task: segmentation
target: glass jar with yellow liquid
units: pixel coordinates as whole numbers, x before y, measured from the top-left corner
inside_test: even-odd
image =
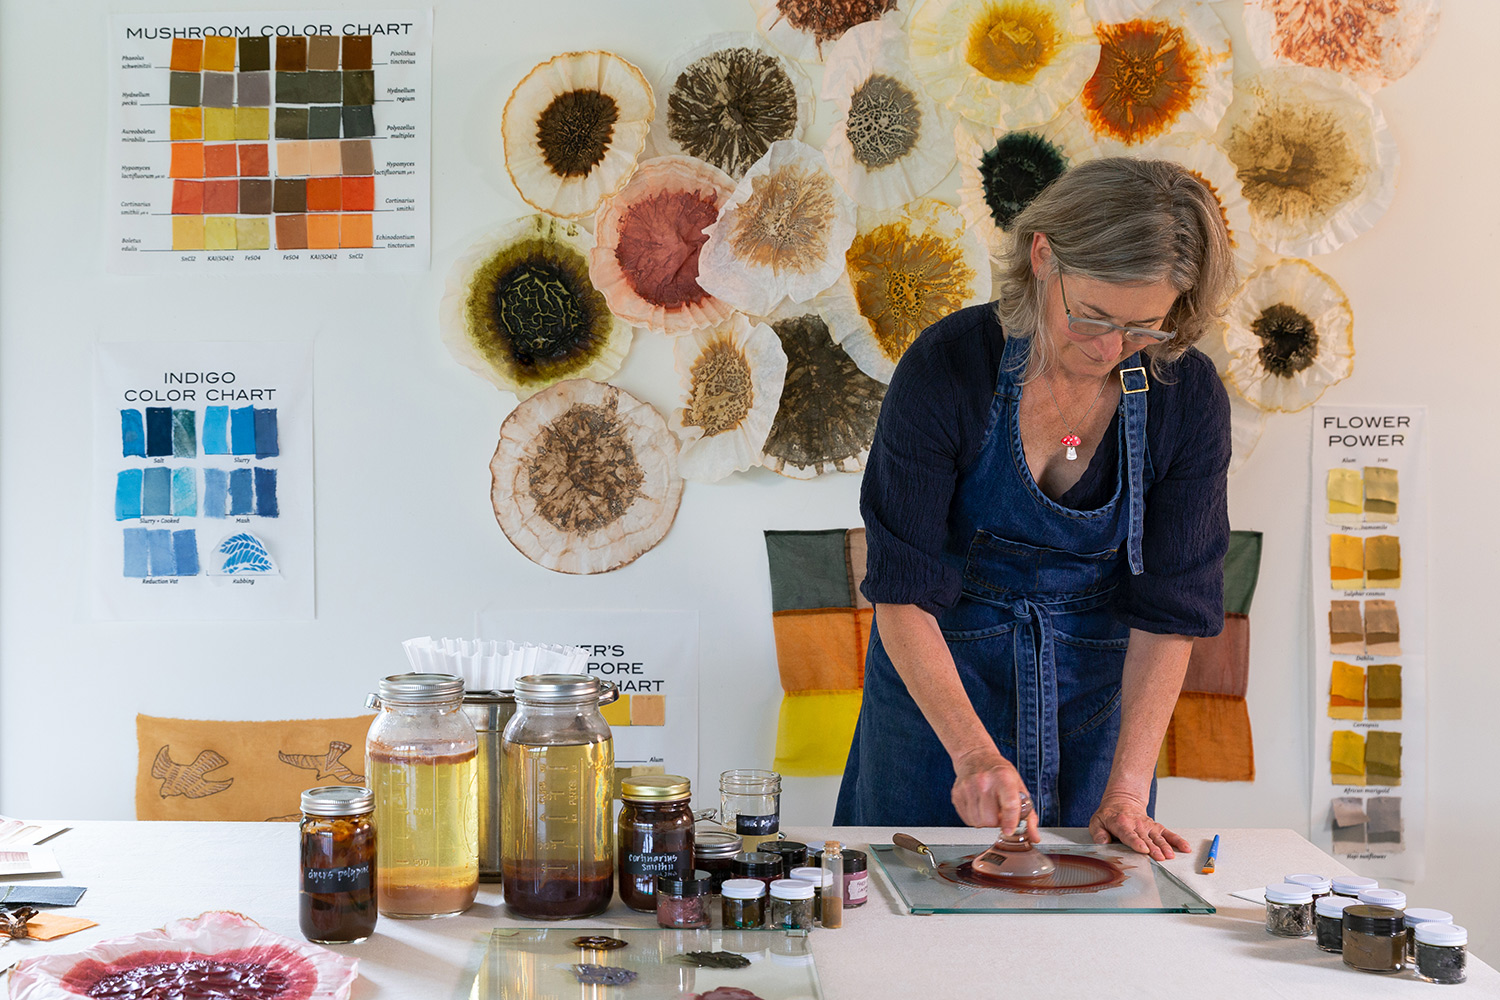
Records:
[[[501,862],[504,900],[512,915],[535,919],[561,919],[590,916],[605,910],[613,894],[613,796],[614,758],[611,731],[599,711],[602,694],[611,701],[616,692],[591,677],[546,674],[518,678],[515,688],[516,712],[504,730],[502,746]]]
[[[366,737],[367,780],[375,801],[377,906],[381,915],[398,918],[429,918],[463,913],[475,900],[478,887],[478,800],[475,729],[462,710],[463,680],[448,674],[412,673],[386,676],[368,705],[380,709]]]

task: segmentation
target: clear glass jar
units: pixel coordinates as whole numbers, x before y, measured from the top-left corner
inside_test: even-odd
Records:
[[[1357,901],[1330,895],[1319,899],[1314,903],[1316,945],[1320,950],[1331,953],[1341,953],[1343,938],[1342,918],[1343,910],[1352,905],[1357,905]]]
[[[728,829],[733,829],[743,840],[743,850],[754,853],[761,842],[776,839],[779,832],[780,775],[773,771],[758,769],[735,769],[722,772],[720,778],[720,800],[719,821]]]
[[[1461,926],[1435,921],[1420,923],[1415,929],[1415,971],[1418,977],[1427,982],[1443,984],[1457,984],[1466,981],[1467,947],[1467,930]]]
[[[1406,948],[1406,939],[1401,911],[1386,907],[1356,903],[1345,908],[1343,915],[1343,960],[1345,965],[1362,971],[1385,974],[1399,972],[1403,967]]]
[[[753,878],[761,881],[768,890],[772,882],[782,878],[785,872],[783,865],[782,858],[778,855],[761,852],[742,852],[734,857],[732,864],[732,874],[735,879]]]
[[[373,797],[367,788],[355,786],[328,786],[305,790],[301,796],[302,821],[300,827],[301,880],[299,896],[299,926],[307,940],[321,944],[357,943],[368,938],[378,922],[375,889],[376,838],[372,820]]]
[[[658,876],[682,878],[693,869],[694,819],[690,808],[691,786],[688,778],[674,775],[649,775],[625,779],[621,784],[622,805],[617,822],[617,852],[620,899],[631,909],[649,913],[656,909],[654,895]]]
[[[653,895],[658,926],[671,929],[698,929],[710,927],[709,907],[711,880],[707,872],[691,871],[686,877],[668,876],[657,877]]]
[[[766,853],[775,854],[781,857],[783,862],[782,871],[789,873],[795,868],[807,866],[808,844],[788,840],[764,841],[756,849],[756,853]]]
[[[1333,876],[1331,880],[1331,889],[1333,895],[1354,899],[1362,892],[1379,887],[1376,880],[1358,876]]]
[[[1311,934],[1313,930],[1313,914],[1312,893],[1306,886],[1285,883],[1265,887],[1265,925],[1267,932],[1275,936],[1298,938]]]
[[[536,919],[562,919],[595,915],[605,909],[613,895],[613,798],[614,758],[611,731],[599,711],[601,696],[610,701],[618,693],[595,678],[572,675],[531,675],[515,681],[516,712],[504,729],[502,749],[502,888],[507,909],[515,916]]]
[[[742,840],[737,834],[714,830],[695,829],[694,850],[694,868],[709,872],[713,880],[713,891],[717,893],[725,880],[732,877],[733,858],[743,851]]]
[[[1408,908],[1402,911],[1407,935],[1407,955],[1409,963],[1415,961],[1415,929],[1420,923],[1431,922],[1453,924],[1453,915],[1447,911],[1431,908]]]
[[[1300,873],[1288,875],[1283,879],[1285,883],[1307,886],[1312,892],[1314,906],[1322,898],[1332,894],[1332,880],[1323,875]]]
[[[822,902],[825,895],[825,890],[832,893],[833,879],[832,874],[821,867],[812,867],[805,866],[792,869],[789,877],[793,879],[806,882],[814,886],[813,907],[813,914],[815,919],[821,922],[822,918]]]
[[[456,675],[409,673],[387,676],[366,704],[379,709],[366,738],[367,780],[373,795],[377,844],[376,881],[379,912],[389,917],[420,918],[454,915],[470,908],[478,890],[478,842],[477,739],[473,725],[461,710],[464,683]]]
[[[765,903],[767,892],[767,886],[758,879],[728,879],[721,886],[722,908],[722,922],[724,931],[757,929],[765,924]]]
[[[810,929],[814,926],[813,907],[814,886],[810,883],[792,879],[779,879],[770,885],[768,927],[779,929]]]

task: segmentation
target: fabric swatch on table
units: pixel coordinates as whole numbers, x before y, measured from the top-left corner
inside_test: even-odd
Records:
[[[1337,730],[1332,733],[1330,756],[1332,782],[1337,785],[1363,785],[1365,780],[1365,739],[1360,733],[1346,730]]]
[[[1332,818],[1332,838],[1334,846],[1345,850],[1359,850],[1366,844],[1368,818],[1363,799],[1356,797],[1340,797],[1333,799],[1331,804]]]
[[[1401,587],[1401,558],[1399,537],[1394,535],[1378,535],[1366,539],[1364,547],[1364,563],[1367,587],[1371,589],[1396,588]]]
[[[39,941],[50,941],[83,930],[97,926],[96,922],[88,919],[47,912],[43,912],[28,920],[26,926],[29,938]]]
[[[1366,674],[1363,667],[1343,661],[1336,660],[1332,662],[1328,711],[1329,717],[1342,720],[1359,721],[1364,719],[1366,698]]]
[[[1369,522],[1381,522],[1394,523],[1399,520],[1399,490],[1398,473],[1396,469],[1383,466],[1365,467],[1363,471],[1364,487],[1364,521]]]
[[[1365,584],[1364,555],[1363,541],[1359,537],[1335,533],[1330,536],[1330,577],[1333,589],[1352,590],[1364,589]]]
[[[1400,720],[1402,716],[1402,667],[1398,664],[1374,664],[1367,669],[1366,713],[1368,719],[1380,721]]]
[[[1372,796],[1366,800],[1365,807],[1368,815],[1367,828],[1367,841],[1371,846],[1378,845],[1384,847],[1403,845],[1403,826],[1401,812],[1401,796]]]
[[[1402,773],[1401,764],[1402,749],[1400,733],[1375,729],[1367,734],[1365,742],[1365,761],[1366,785],[1400,786]]]
[[[1401,655],[1399,615],[1395,603],[1388,599],[1371,599],[1364,603],[1364,632],[1366,649],[1371,655],[1386,656]]]
[[[1253,781],[1255,776],[1253,745],[1248,709],[1245,698],[1220,694],[1184,691],[1179,695],[1158,761],[1158,774],[1162,776],[1188,777],[1216,781]]]
[[[1361,603],[1356,600],[1335,600],[1331,602],[1328,618],[1330,639],[1330,652],[1337,654],[1358,655],[1365,653],[1365,628],[1361,613]]]
[[[1326,483],[1327,513],[1327,523],[1344,526],[1358,525],[1363,520],[1363,485],[1360,473],[1356,470],[1348,468],[1333,468],[1328,471]]]

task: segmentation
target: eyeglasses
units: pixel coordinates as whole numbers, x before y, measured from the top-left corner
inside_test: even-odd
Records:
[[[1076,334],[1093,337],[1097,337],[1118,331],[1127,342],[1137,345],[1144,345],[1164,342],[1175,337],[1174,331],[1135,327],[1121,326],[1105,320],[1073,316],[1068,305],[1065,289],[1062,280],[1062,273],[1059,268],[1058,273],[1059,286],[1069,329]]]

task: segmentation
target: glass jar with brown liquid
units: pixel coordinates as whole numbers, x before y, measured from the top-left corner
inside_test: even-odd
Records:
[[[690,805],[691,787],[689,778],[675,775],[646,775],[624,779],[621,784],[622,807],[619,814],[617,849],[620,900],[632,909],[649,913],[656,909],[655,889],[659,875],[681,880],[693,871],[694,820]]]
[[[378,920],[375,896],[375,862],[376,840],[372,819],[373,797],[367,788],[352,786],[323,786],[304,791],[301,795],[302,820],[300,826],[301,882],[299,897],[299,926],[305,938],[319,944],[362,942],[370,936]]]
[[[615,696],[613,686],[606,688],[595,678],[572,675],[533,675],[517,679],[515,690],[517,711],[504,730],[502,748],[501,860],[503,897],[511,914],[530,919],[561,919],[590,916],[605,910],[613,894],[613,798],[614,758],[611,731],[599,711],[602,693]]]
[[[380,693],[369,702],[380,710],[370,728],[366,746],[368,784],[373,795],[377,843],[376,885],[379,913],[396,918],[429,918],[463,913],[475,900],[478,888],[478,835],[477,740],[474,727],[461,710],[464,682],[453,675],[411,673],[388,676],[380,682]]]

